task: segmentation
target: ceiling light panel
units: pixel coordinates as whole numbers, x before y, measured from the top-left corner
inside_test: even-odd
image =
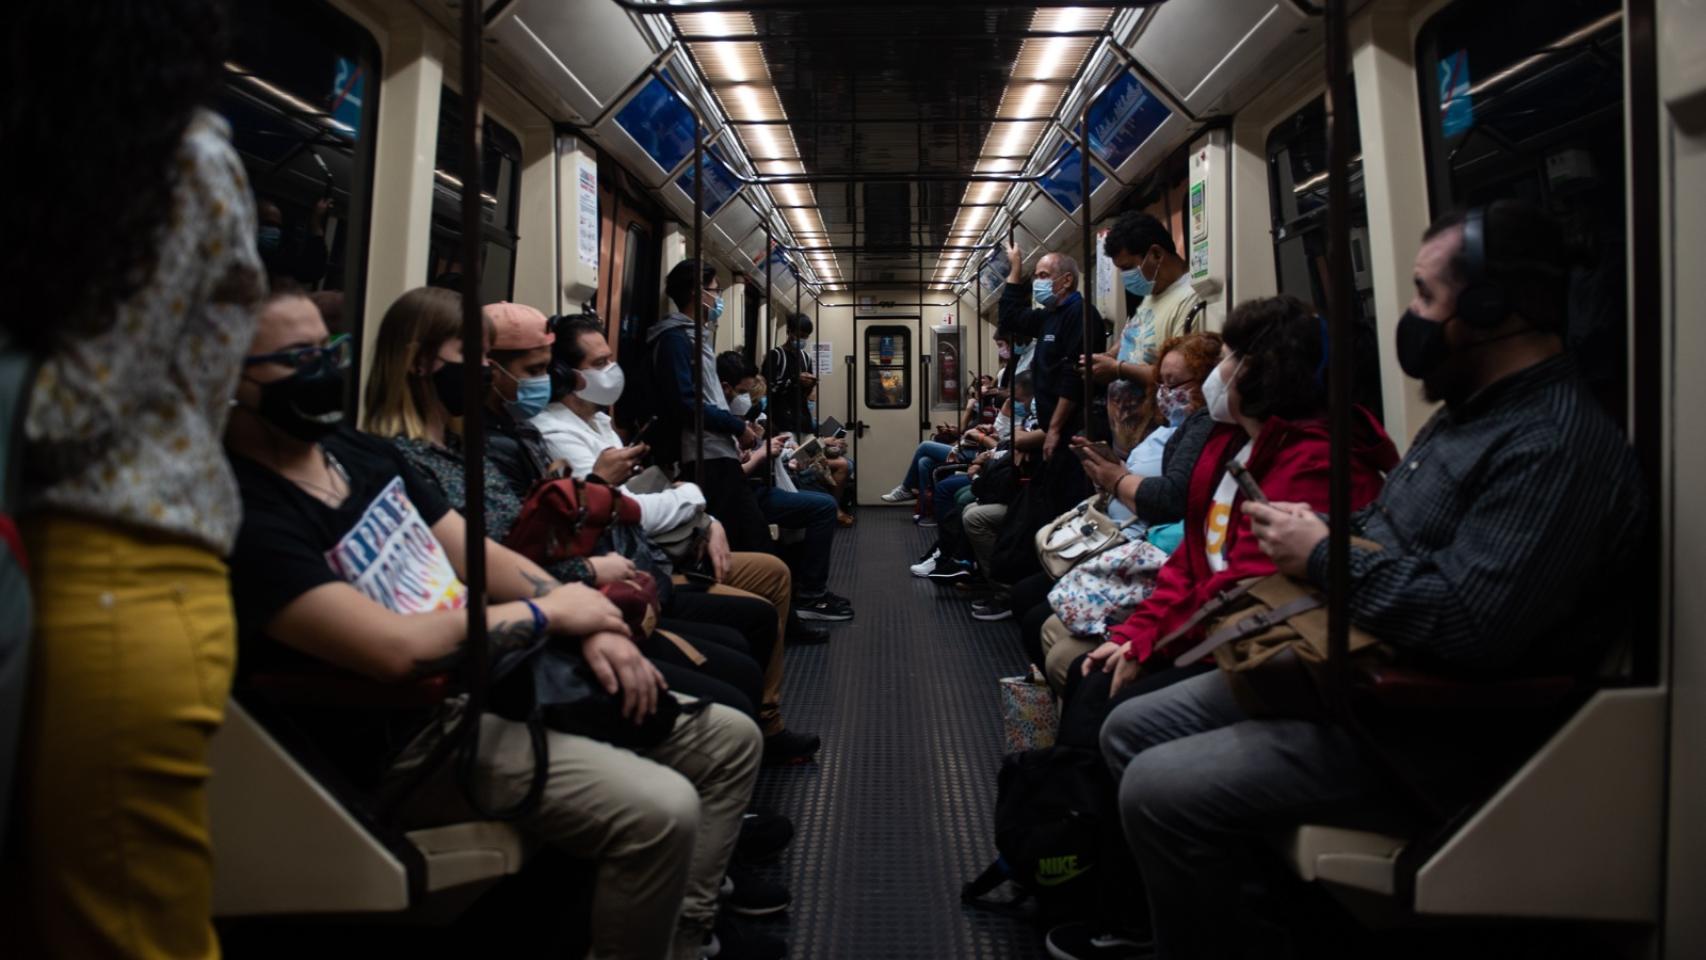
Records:
[[[760,43],[740,39],[687,44],[705,82],[731,120],[736,121],[737,136],[755,171],[762,175],[802,175],[806,173],[791,127],[785,123],[786,112],[775,89]],[[780,184],[767,187],[774,205],[778,205],[797,243],[806,244],[826,234],[812,186],[803,184]],[[678,13],[672,18],[679,34],[717,37],[751,35],[756,27],[750,15],[742,13]],[[808,261],[820,280],[831,283],[840,279],[839,261],[832,257]],[[773,121],[759,125],[738,123],[742,121]]]
[[[1020,120],[1053,115],[1068,92],[1069,85],[1096,46],[1095,38],[1069,37],[1030,37],[1022,43],[995,116]],[[1049,125],[1041,122],[998,122],[991,124],[973,169],[980,173],[1022,172],[1026,161],[1006,158],[1031,156]],[[1035,10],[1029,29],[1034,32],[1104,30],[1112,17],[1111,11],[1067,7]],[[970,245],[978,243],[994,218],[994,207],[963,206],[947,236],[950,245]],[[983,181],[969,185],[960,203],[973,204],[992,202],[1006,196],[1011,184]],[[938,263],[937,281],[951,281],[972,262],[970,257],[959,260],[944,256]]]

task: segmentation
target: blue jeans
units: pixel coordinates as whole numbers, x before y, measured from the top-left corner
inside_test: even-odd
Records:
[[[935,484],[933,506],[936,520],[939,524],[946,521],[959,507],[956,500],[956,494],[962,489],[969,487],[972,479],[969,474],[962,472],[945,478]]]
[[[829,495],[817,492],[800,491],[791,493],[766,484],[754,485],[754,492],[767,521],[786,529],[803,529],[806,538],[792,548],[795,554],[792,565],[796,592],[804,597],[820,596],[827,588],[832,540],[837,527],[838,510],[835,500]]]
[[[1223,674],[1216,670],[1122,702],[1109,713],[1099,733],[1102,751],[1118,784],[1118,803],[1124,833],[1138,863],[1149,902],[1159,959],[1219,958],[1239,955],[1235,927],[1226,920],[1237,914],[1246,850],[1271,831],[1311,821],[1355,825],[1354,811],[1366,815],[1393,801],[1386,782],[1349,732],[1340,727],[1306,720],[1250,718],[1238,705]]]
[[[953,449],[950,445],[932,441],[924,441],[919,444],[912,457],[908,473],[902,485],[905,489],[921,494],[929,490],[932,473],[936,468],[946,461]]]

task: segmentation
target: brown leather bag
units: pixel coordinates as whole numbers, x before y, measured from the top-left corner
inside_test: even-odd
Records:
[[[1253,717],[1328,718],[1328,615],[1326,594],[1280,573],[1249,579],[1209,600],[1188,622],[1161,640],[1157,650],[1166,651],[1206,623],[1207,637],[1177,655],[1172,662],[1182,667],[1212,653],[1241,707]],[[1397,658],[1393,648],[1352,624],[1348,649],[1352,669],[1392,663]],[[1359,547],[1379,549],[1378,544],[1357,540]]]

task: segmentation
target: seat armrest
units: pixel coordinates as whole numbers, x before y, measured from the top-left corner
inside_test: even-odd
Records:
[[[381,710],[399,710],[432,708],[448,697],[452,689],[451,674],[443,673],[397,682],[385,682],[342,671],[292,673],[260,673],[249,675],[243,686],[272,703],[287,706],[313,706]]]
[[[1561,675],[1507,680],[1465,680],[1417,670],[1381,665],[1358,670],[1351,682],[1358,695],[1382,708],[1406,710],[1449,710],[1524,711],[1544,709],[1560,704],[1579,687],[1576,678]]]

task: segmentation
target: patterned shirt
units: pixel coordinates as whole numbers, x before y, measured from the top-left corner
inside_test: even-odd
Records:
[[[458,435],[446,433],[446,446],[439,446],[428,441],[399,436],[391,440],[412,467],[439,490],[454,509],[461,510],[465,507],[467,490],[464,475],[464,460]],[[489,456],[482,460],[485,478],[485,499],[486,535],[492,541],[503,543],[521,515],[523,502]],[[593,582],[596,576],[585,559],[571,556],[563,561],[541,565],[554,577],[563,582]]]
[[[203,111],[190,123],[179,149],[170,217],[159,234],[154,273],[146,285],[117,307],[111,327],[102,333],[65,342],[43,362],[33,387],[26,423],[31,507],[58,509],[191,540],[226,555],[233,544],[241,517],[239,494],[220,439],[265,285],[255,245],[256,213],[240,160],[229,144],[228,127],[214,115]]]
[[[1583,387],[1571,360],[1560,355],[1501,380],[1459,406],[1442,408],[1424,427],[1375,502],[1354,516],[1353,532],[1382,544],[1383,550],[1351,549],[1352,619],[1376,637],[1465,671],[1487,674],[1573,672],[1584,669],[1613,637],[1627,593],[1616,581],[1630,564],[1643,522],[1644,498],[1638,466],[1622,435]],[[1309,558],[1309,578],[1322,587],[1328,582],[1327,544],[1323,540]]]
[[[1200,300],[1190,283],[1189,273],[1184,273],[1165,290],[1153,292],[1143,300],[1122,329],[1116,356],[1121,363],[1153,364],[1161,346],[1171,338],[1185,334],[1186,321]]]

